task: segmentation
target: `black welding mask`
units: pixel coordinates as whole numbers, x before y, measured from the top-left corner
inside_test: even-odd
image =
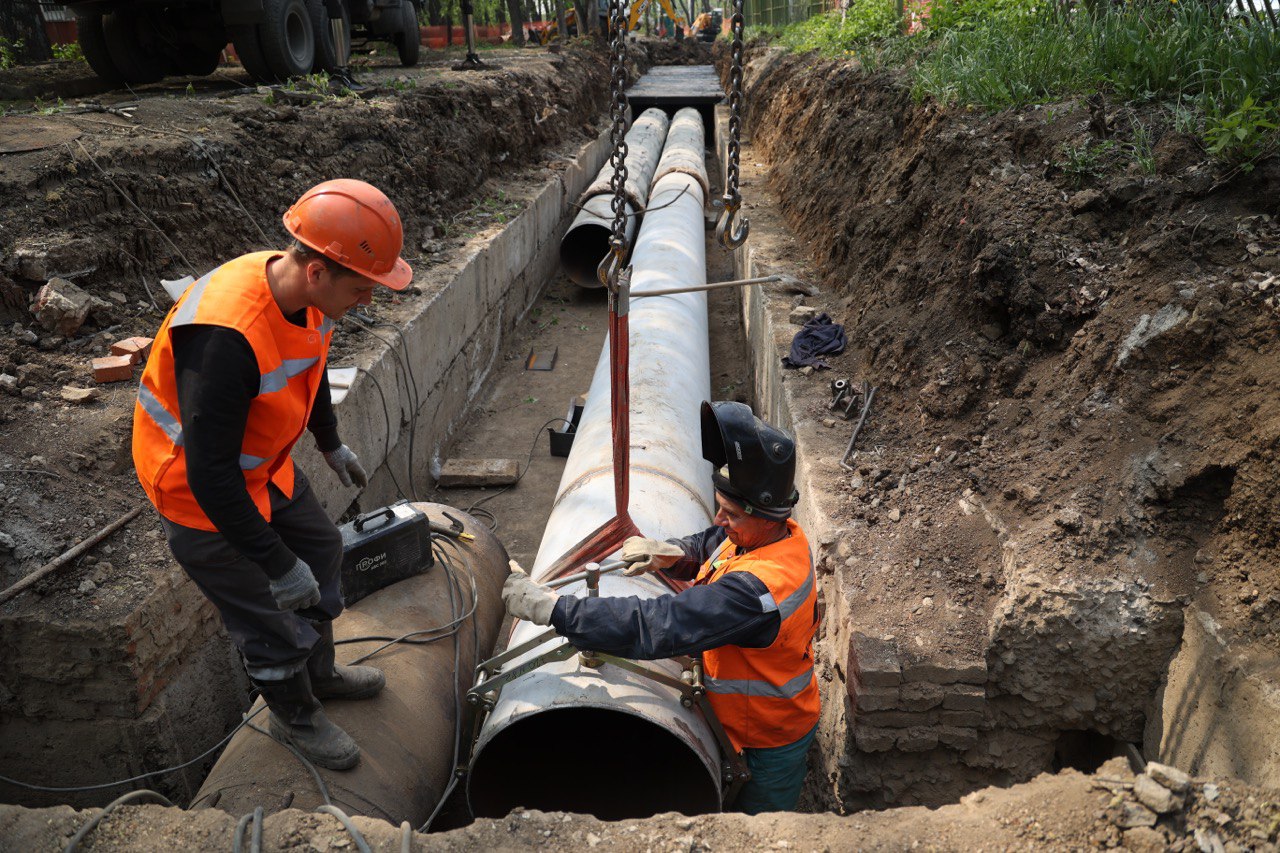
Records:
[[[745,404],[727,401],[704,402],[701,408],[701,430],[703,457],[714,465],[713,484],[717,490],[742,503],[749,514],[776,520],[786,519],[799,498],[794,487],[795,455],[794,441],[789,434],[762,421]]]

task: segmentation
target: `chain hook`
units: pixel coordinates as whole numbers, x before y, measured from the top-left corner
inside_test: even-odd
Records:
[[[730,251],[735,250],[745,243],[749,232],[749,219],[745,217],[735,223],[740,207],[740,201],[733,201],[725,200],[723,209],[716,226],[716,240],[726,249]]]

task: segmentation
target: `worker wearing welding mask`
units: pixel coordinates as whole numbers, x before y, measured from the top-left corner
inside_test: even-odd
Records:
[[[639,660],[702,654],[709,701],[734,746],[742,751],[753,778],[740,791],[735,807],[749,814],[795,809],[805,777],[807,750],[814,739],[820,706],[811,645],[818,626],[816,583],[807,538],[790,514],[798,496],[794,488],[794,443],[790,435],[756,418],[748,406],[733,402],[702,403],[702,455],[714,464],[715,526],[679,539],[663,541],[631,536],[624,544],[620,557],[630,565],[625,574],[659,573],[692,584],[681,592],[654,598],[561,596],[532,580],[514,560],[502,595],[510,613],[517,618],[552,627],[576,647]]]
[[[362,181],[341,179],[323,182],[306,192],[284,215],[284,225],[296,241],[288,250],[255,252],[227,262],[190,285],[162,323],[141,380],[134,417],[133,456],[141,485],[159,512],[173,556],[218,610],[270,712],[269,731],[318,765],[332,769],[349,769],[359,761],[359,745],[324,714],[319,698],[367,698],[381,691],[386,679],[377,668],[336,666],[331,622],[341,611],[342,538],[289,453],[306,429],[311,431],[324,458],[345,486],[365,486],[368,478],[355,453],[340,440],[326,376],[326,359],[335,323],[354,306],[369,303],[375,287],[406,288],[413,272],[400,257],[403,227],[394,206],[381,191]]]

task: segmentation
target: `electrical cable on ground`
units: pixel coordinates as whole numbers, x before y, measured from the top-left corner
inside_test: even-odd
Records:
[[[114,800],[102,809],[102,811],[82,827],[70,840],[64,849],[63,853],[74,853],[81,842],[112,812],[119,807],[143,799],[150,799],[161,805],[172,807],[173,803],[158,792],[146,789],[129,792]]]
[[[43,786],[23,782],[0,775],[0,781],[29,790],[56,793],[85,792],[110,788],[142,780],[152,776],[162,775],[184,769],[198,762],[222,747],[242,728],[250,724],[251,719],[264,710],[265,705],[246,714],[238,725],[234,728],[216,744],[190,760],[181,764],[115,781],[86,786],[58,787]]]
[[[393,342],[369,328],[369,324],[383,322],[352,311],[344,319],[351,320],[351,325],[384,344],[395,359],[404,376],[410,410],[407,417],[401,411],[402,423],[410,424],[407,469],[409,480],[409,488],[414,500],[420,500],[413,477],[414,451],[418,421],[417,415],[420,407],[420,400],[417,387],[416,378],[408,361],[409,357],[407,341],[403,347],[405,356],[402,360],[400,352]],[[399,326],[394,326],[401,333],[401,341],[405,340],[404,335]]]
[[[474,502],[464,511],[471,515],[482,514],[488,516],[493,522],[489,525],[490,531],[496,533],[498,526],[498,520],[495,514],[488,510],[480,509],[481,505],[505,493],[518,484],[531,466],[532,458],[542,431],[556,422],[568,424],[572,423],[564,418],[557,417],[549,420],[542,424],[535,433],[524,467],[518,474],[515,480],[501,489]]]
[[[264,809],[259,805],[253,811],[242,816],[239,820],[234,831],[233,853],[242,853],[243,834],[246,827],[252,825],[250,848],[250,853],[261,853],[261,847],[264,817]]]
[[[290,743],[276,738],[269,731],[251,723],[250,728],[285,747],[301,762],[311,775],[326,805],[332,805],[331,797],[327,787],[314,764]]]

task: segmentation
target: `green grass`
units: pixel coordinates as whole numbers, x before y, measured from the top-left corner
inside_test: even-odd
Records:
[[[907,68],[914,95],[946,104],[995,110],[1026,107],[1103,91],[1114,103],[1157,103],[1167,109],[1175,126],[1195,129],[1209,151],[1234,166],[1245,166],[1276,151],[1280,121],[1280,33],[1264,24],[1224,16],[1221,6],[1202,0],[1129,0],[1120,4],[1102,1],[1072,9],[1044,0],[936,0],[909,36],[892,0],[854,0],[845,14],[829,13],[785,28],[775,41],[793,51],[815,51],[831,57],[857,56],[866,67],[889,66]],[[1148,150],[1133,152],[1145,172],[1149,164]],[[1136,146],[1150,146],[1144,137]]]

